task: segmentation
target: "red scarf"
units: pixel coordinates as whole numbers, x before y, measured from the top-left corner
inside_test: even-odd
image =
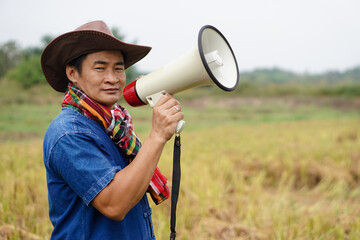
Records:
[[[107,135],[113,140],[114,144],[118,146],[128,157],[130,163],[135,157],[141,146],[140,140],[134,130],[131,117],[127,110],[116,103],[113,110],[112,110],[96,102],[90,98],[82,91],[71,83],[69,83],[68,87],[63,100],[62,105],[63,108],[70,108],[75,110],[87,117],[94,120],[102,125],[106,130]],[[157,204],[161,203],[169,197],[169,190],[166,184],[168,179],[156,168],[148,189],[153,200]]]

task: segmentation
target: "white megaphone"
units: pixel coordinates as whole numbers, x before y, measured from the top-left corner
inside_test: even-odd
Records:
[[[231,47],[226,39],[219,30],[212,26],[206,25],[201,28],[198,35],[198,44],[193,49],[157,70],[144,76],[137,80],[129,84],[124,88],[123,95],[128,104],[132,106],[140,106],[148,104],[153,108],[162,95],[167,93],[174,94],[192,88],[203,85],[216,85],[220,88],[226,91],[231,91],[237,88],[239,80],[239,72],[236,59]],[[181,120],[177,126],[176,132],[180,133],[185,125],[185,121]]]

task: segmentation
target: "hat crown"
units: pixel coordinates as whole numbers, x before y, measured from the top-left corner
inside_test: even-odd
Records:
[[[74,30],[75,31],[96,31],[101,32],[103,33],[111,36],[114,37],[114,36],[111,31],[106,24],[106,23],[100,20],[96,21],[95,21],[84,24]]]

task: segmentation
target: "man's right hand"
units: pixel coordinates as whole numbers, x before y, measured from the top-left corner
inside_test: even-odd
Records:
[[[171,139],[175,132],[177,124],[180,120],[184,118],[184,114],[181,110],[181,104],[171,95],[167,94],[162,96],[154,107],[153,110],[152,128],[150,136],[157,138],[165,142]]]

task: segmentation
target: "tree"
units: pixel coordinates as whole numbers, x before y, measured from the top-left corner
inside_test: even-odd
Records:
[[[42,45],[43,43],[43,48],[45,48],[55,37],[51,35],[44,35],[41,39]]]
[[[20,62],[22,54],[21,55],[21,50],[17,43],[14,41],[9,41],[0,46],[0,77],[4,76],[6,72],[14,67]]]
[[[29,88],[34,85],[41,83],[45,83],[46,81],[41,68],[40,61],[40,55],[34,55],[27,58],[23,58],[19,64],[18,63],[17,67],[9,71],[6,75],[7,78],[13,80],[17,81],[25,88]]]
[[[49,35],[45,35],[42,39],[43,46],[28,47],[22,50],[18,49],[18,55],[19,59],[14,66],[16,66],[12,69],[8,68],[4,73],[8,79],[13,80],[18,82],[25,88],[29,88],[34,85],[41,83],[45,83],[46,81],[41,68],[40,60],[42,52],[44,48],[53,38]],[[12,58],[9,51],[7,51],[7,57]]]
[[[38,47],[39,46],[33,47],[28,47],[22,51],[22,56],[27,59],[35,55],[39,55],[40,56],[42,54],[43,50],[51,41],[54,37],[50,35],[46,35],[42,37],[41,42],[42,42],[42,46]]]

